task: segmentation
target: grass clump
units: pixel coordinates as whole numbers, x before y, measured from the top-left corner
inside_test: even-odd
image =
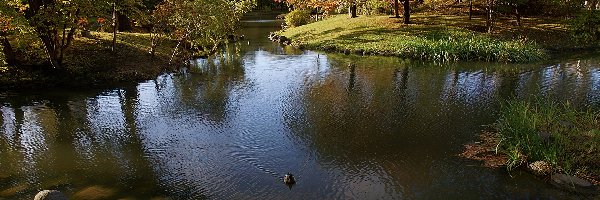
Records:
[[[597,180],[600,173],[600,113],[589,110],[581,111],[574,108],[569,102],[563,103],[558,103],[537,99],[525,101],[510,101],[502,105],[501,116],[495,126],[501,139],[500,143],[504,152],[508,157],[508,168],[512,169],[524,163],[536,161],[545,161],[553,166],[558,171],[574,174],[583,174],[590,175]]]
[[[325,20],[285,30],[280,34],[293,40],[294,45],[306,48],[340,52],[397,56],[417,59],[446,61],[469,60],[515,62],[525,62],[538,61],[547,57],[546,52],[534,42],[525,40],[513,39],[498,39],[491,35],[471,30],[458,26],[449,26],[445,23],[439,24],[430,23],[431,18],[417,15],[413,20],[418,23],[411,25],[402,25],[395,19],[391,19],[386,16],[363,16],[351,19],[344,15],[338,15]]]

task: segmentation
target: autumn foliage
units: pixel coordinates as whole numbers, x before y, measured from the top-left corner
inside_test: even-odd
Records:
[[[10,17],[4,16],[0,16],[0,33],[4,33],[10,31],[14,29],[14,26],[11,25],[12,18]]]

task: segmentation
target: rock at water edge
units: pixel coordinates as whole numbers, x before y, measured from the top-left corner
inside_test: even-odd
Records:
[[[554,182],[564,186],[570,186],[568,187],[575,186],[584,188],[588,188],[594,186],[589,181],[573,176],[568,175],[564,174],[553,174],[551,178]]]
[[[528,165],[528,169],[534,174],[540,176],[548,175],[552,173],[553,171],[553,170],[552,166],[548,163],[544,161],[536,161],[534,162],[533,162]]]
[[[43,190],[36,194],[36,195],[34,198],[34,200],[67,200],[66,196],[59,191],[55,190]]]

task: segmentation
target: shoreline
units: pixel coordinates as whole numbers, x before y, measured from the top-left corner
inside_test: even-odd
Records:
[[[511,169],[506,171],[517,170],[525,171],[558,187],[567,190],[580,193],[587,193],[592,194],[600,192],[600,179],[590,174],[584,174],[580,173],[574,174],[570,174],[560,170],[550,170],[540,169],[540,166],[547,165],[546,161],[533,161],[535,162],[524,163],[516,168]],[[494,147],[498,145],[496,142],[501,140],[496,133],[484,131],[478,135],[479,139],[475,142],[466,144],[463,145],[464,151],[457,156],[470,160],[480,162],[482,167],[496,169],[503,168],[507,168],[508,154],[501,151],[497,151]],[[584,186],[576,184],[576,182],[581,182],[581,180],[587,181],[592,186]],[[572,180],[572,181],[562,182],[563,179]],[[553,178],[558,176],[562,178]]]
[[[600,124],[600,113],[588,107],[584,109],[576,108],[567,102],[554,102],[542,99],[530,99],[528,100],[512,100],[503,104],[498,120],[492,125],[492,129],[479,133],[476,142],[464,144],[464,151],[458,156],[471,160],[482,162],[482,167],[495,168],[505,167],[507,171],[523,169],[554,184],[569,190],[586,193],[599,191],[600,181],[600,154],[597,150],[600,140],[600,132],[598,128]]]

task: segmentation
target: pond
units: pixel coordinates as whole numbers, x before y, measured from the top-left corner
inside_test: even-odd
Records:
[[[246,41],[229,45],[219,56],[193,61],[193,67],[137,84],[106,89],[0,92],[0,199],[32,199],[36,192],[43,189],[57,189],[76,199],[382,199],[507,199],[522,198],[567,199],[594,198],[564,191],[525,172],[483,168],[478,163],[458,157],[465,143],[474,142],[478,133],[496,121],[500,104],[507,99],[524,99],[536,96],[571,102],[576,105],[600,108],[600,57],[594,54],[569,57],[533,64],[481,63],[477,62],[439,63],[384,57],[366,57],[297,50],[270,42],[266,37],[270,31],[276,30],[280,21],[245,21]],[[289,189],[281,180],[288,171],[296,176],[297,183]]]

